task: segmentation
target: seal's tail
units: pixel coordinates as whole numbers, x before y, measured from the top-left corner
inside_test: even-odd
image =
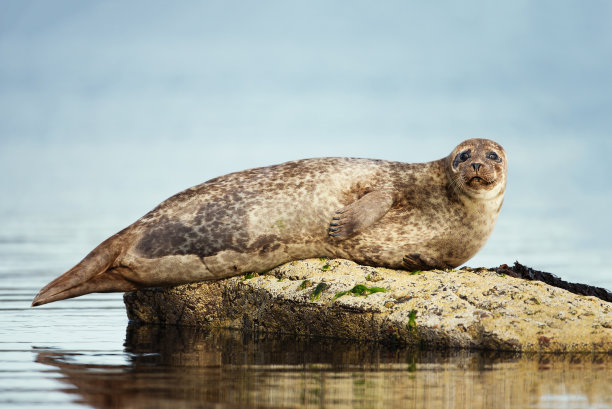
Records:
[[[89,293],[97,292],[130,291],[136,289],[136,285],[122,277],[120,273],[121,267],[113,267],[121,252],[121,244],[117,234],[102,243],[92,251],[78,264],[40,290],[32,302],[32,306],[37,306],[56,301],[79,296]]]

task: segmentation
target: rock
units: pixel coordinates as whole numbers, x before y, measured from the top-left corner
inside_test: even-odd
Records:
[[[419,345],[430,348],[453,347],[519,351],[574,352],[612,352],[612,304],[594,297],[574,294],[538,281],[527,281],[485,269],[441,271],[410,272],[362,266],[347,260],[311,259],[287,263],[260,275],[249,275],[216,281],[184,285],[171,288],[155,288],[126,293],[124,298],[130,320],[148,323],[171,324],[231,328],[259,331]]]

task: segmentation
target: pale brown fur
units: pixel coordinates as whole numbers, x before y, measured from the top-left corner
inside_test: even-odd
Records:
[[[461,143],[448,157],[432,162],[413,164],[356,158],[324,158],[295,161],[268,167],[247,170],[218,177],[173,196],[130,226],[104,242],[76,266],[41,290],[32,305],[38,305],[91,292],[126,291],[146,287],[172,285],[227,277],[251,271],[260,272],[291,260],[322,256],[347,258],[359,263],[394,268],[418,269],[456,267],[471,258],[485,243],[493,228],[503,199],[506,175],[506,159],[502,147],[490,140],[472,139]],[[458,154],[470,148],[470,158],[453,166]],[[493,150],[499,156],[500,162],[488,159],[486,155]]]

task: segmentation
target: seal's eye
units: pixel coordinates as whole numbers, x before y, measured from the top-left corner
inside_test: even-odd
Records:
[[[467,161],[471,156],[471,150],[467,150],[458,154],[455,158],[453,162],[453,168],[455,168],[456,169],[459,163]]]
[[[494,152],[491,152],[487,153],[486,157],[491,160],[498,162],[501,162],[501,158]]]

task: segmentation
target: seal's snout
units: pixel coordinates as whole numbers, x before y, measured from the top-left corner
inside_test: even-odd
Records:
[[[482,178],[478,176],[474,176],[468,181],[468,185],[473,186],[471,187],[487,186],[492,184],[496,181],[493,179]]]
[[[478,172],[479,168],[483,165],[480,163],[473,163],[472,166],[475,172]]]

